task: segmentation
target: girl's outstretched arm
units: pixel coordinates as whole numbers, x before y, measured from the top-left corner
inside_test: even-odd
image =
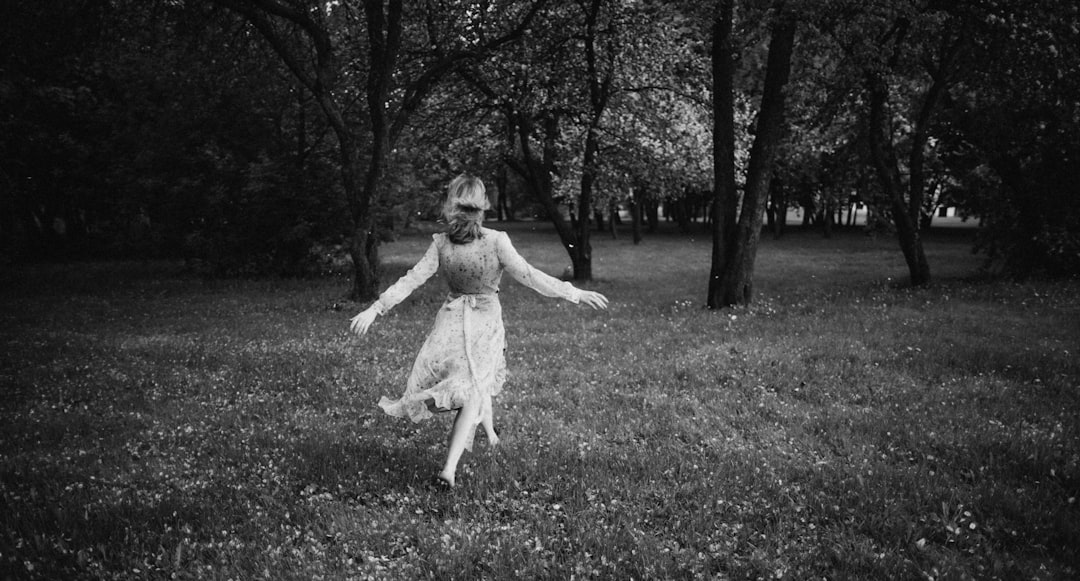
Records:
[[[606,309],[608,302],[607,298],[600,293],[578,289],[568,282],[559,280],[532,267],[517,252],[506,233],[500,231],[496,247],[500,262],[508,273],[518,282],[546,296],[564,299],[574,303],[583,303],[595,309]]]
[[[350,322],[350,330],[359,335],[365,334],[378,315],[384,314],[402,301],[434,274],[438,269],[439,263],[437,242],[433,241],[420,261],[386,290],[381,295],[369,308],[352,318]]]

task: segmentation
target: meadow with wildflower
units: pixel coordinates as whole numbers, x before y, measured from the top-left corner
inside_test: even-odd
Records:
[[[185,275],[176,264],[132,263],[5,267],[0,288],[0,387],[0,578],[9,579],[891,579],[1069,579],[1080,575],[1080,282],[992,282],[973,277],[978,264],[966,235],[933,234],[925,244],[937,282],[925,290],[903,287],[904,263],[893,241],[849,232],[827,240],[814,233],[794,233],[760,247],[753,307],[713,312],[703,310],[710,247],[706,236],[660,234],[635,247],[626,239],[596,239],[593,288],[613,300],[607,313],[540,298],[506,280],[502,294],[508,333],[510,379],[495,408],[503,445],[489,450],[482,437],[462,462],[457,489],[445,492],[427,485],[443,457],[449,416],[417,425],[384,415],[374,403],[383,395],[396,397],[446,289],[433,279],[361,338],[347,334],[347,322],[363,305],[341,302],[348,284],[343,279],[208,281]],[[566,257],[547,225],[512,224],[515,245],[538,269],[561,273]],[[384,247],[386,285],[421,256],[430,237],[419,232]]]

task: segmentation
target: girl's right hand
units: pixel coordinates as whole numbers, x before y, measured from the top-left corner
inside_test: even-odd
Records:
[[[581,291],[579,302],[587,305],[595,309],[606,309],[608,305],[608,299],[602,294],[591,291]]]
[[[372,306],[357,315],[351,319],[350,330],[360,336],[364,335],[379,314],[376,308]]]

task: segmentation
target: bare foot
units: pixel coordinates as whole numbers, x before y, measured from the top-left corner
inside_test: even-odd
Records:
[[[488,429],[485,429],[486,434],[490,447],[495,448],[500,444],[501,440],[499,434],[499,430],[492,428]]]
[[[438,474],[435,478],[437,484],[443,485],[449,488],[453,488],[455,485],[455,475],[444,471]]]

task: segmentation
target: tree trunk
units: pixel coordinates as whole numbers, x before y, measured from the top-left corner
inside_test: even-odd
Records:
[[[349,254],[354,263],[352,289],[350,295],[354,300],[361,301],[373,300],[378,297],[379,280],[378,271],[378,244],[377,235],[371,231],[370,222],[365,226],[359,223],[349,240]]]
[[[733,23],[734,0],[720,0],[713,26],[711,56],[713,76],[713,94],[714,126],[713,137],[714,193],[711,264],[707,300],[707,308],[714,309],[725,306],[722,280],[729,267],[729,254],[734,244],[734,239],[738,198],[735,177],[734,64]]]
[[[372,63],[377,64],[369,73],[365,89],[372,137],[367,167],[363,174],[362,184],[357,184],[360,168],[357,141],[345,127],[344,120],[340,121],[339,142],[342,148],[342,171],[344,188],[352,206],[354,227],[350,243],[350,252],[354,265],[353,287],[350,294],[353,300],[364,302],[377,299],[379,290],[379,268],[378,247],[380,242],[372,212],[372,208],[378,198],[387,154],[390,148],[390,125],[387,116],[386,105],[399,48],[402,6],[400,0],[391,0],[385,14],[381,3],[364,5],[368,26],[368,39],[372,54]],[[324,99],[329,103],[329,94]]]
[[[522,179],[535,200],[541,204],[552,222],[560,239],[570,258],[575,273],[587,270],[586,265],[579,264],[577,229],[563,216],[560,208],[554,197],[554,187],[551,177],[554,171],[555,146],[558,135],[558,117],[550,116],[544,119],[544,124],[542,153],[539,157],[533,150],[530,138],[533,132],[531,121],[525,114],[515,118],[521,155],[520,159],[512,157],[506,159],[507,163]]]
[[[827,239],[831,239],[832,235],[835,213],[834,208],[834,204],[831,200],[825,202],[823,215],[822,234]]]
[[[684,192],[684,196],[672,202],[671,205],[675,215],[675,219],[681,232],[687,235],[691,230],[692,211]]]
[[[499,221],[514,221],[515,219],[513,212],[510,206],[508,165],[505,163],[501,163],[496,174],[496,185],[497,191],[496,208],[497,216]],[[506,131],[505,135],[507,139],[505,143],[508,155],[512,153],[514,147],[515,141],[514,125],[508,117],[506,124]]]
[[[931,281],[930,271],[921,240],[921,216],[925,194],[925,155],[930,135],[930,127],[933,116],[948,87],[950,74],[957,55],[966,41],[962,33],[958,31],[957,36],[944,38],[939,48],[938,59],[927,71],[932,81],[914,118],[907,168],[908,181],[905,189],[893,145],[893,135],[886,110],[890,91],[886,78],[882,72],[872,72],[867,75],[870,102],[869,135],[871,159],[880,184],[888,195],[900,246],[908,266],[912,286],[923,286]],[[898,23],[898,33],[895,37],[895,48],[887,64],[891,70],[896,67],[909,24],[906,20]]]
[[[877,75],[870,75],[870,93],[869,138],[871,158],[881,187],[889,196],[892,219],[896,229],[899,244],[908,267],[911,286],[923,286],[930,282],[930,268],[924,252],[919,229],[918,214],[921,203],[921,161],[910,169],[911,178],[909,195],[919,197],[914,216],[910,213],[911,205],[905,200],[904,189],[897,163],[891,147],[891,136],[885,110],[888,97],[888,88],[884,79]],[[913,157],[916,149],[922,150],[922,144],[913,144]]]
[[[367,185],[370,176],[372,168],[365,175],[356,138],[343,121],[337,109],[325,95],[319,100],[325,114],[337,136],[341,164],[340,171],[343,190],[350,209],[353,224],[348,246],[353,265],[353,283],[348,298],[361,302],[373,300],[378,297],[379,283],[378,239],[371,210],[373,190]],[[372,164],[376,163],[372,153]]]
[[[593,191],[596,180],[596,171],[599,161],[599,132],[601,120],[611,93],[612,79],[610,70],[602,74],[598,66],[596,45],[598,20],[602,0],[592,0],[587,12],[585,21],[586,31],[584,42],[590,110],[589,126],[586,132],[578,204],[578,223],[576,227],[577,244],[571,251],[571,257],[574,264],[573,279],[579,281],[592,280],[592,274],[590,217],[593,210],[592,205]]]
[[[577,208],[578,219],[575,225],[575,243],[568,245],[567,249],[570,255],[573,266],[573,279],[577,281],[592,280],[591,241],[590,217],[591,213],[593,176],[591,171],[584,171],[581,180],[581,189]],[[594,139],[587,138],[586,142],[585,163],[587,168],[590,162],[589,147],[591,141],[595,147]]]
[[[647,226],[647,232],[651,234],[656,233],[659,227],[659,203],[655,200],[644,200],[642,203],[642,208]]]
[[[726,240],[726,230],[734,219],[733,196],[718,197],[717,202],[727,204],[716,221],[727,224],[714,231],[714,252],[708,306],[712,308],[751,303],[753,272],[776,150],[782,134],[786,84],[789,77],[797,22],[782,9],[777,14],[770,41],[761,105],[750,155],[745,191],[733,240]],[[727,22],[717,26],[721,34],[714,33],[714,71],[718,55],[722,64],[730,65],[731,0],[721,0],[721,12],[728,12],[719,19]],[[733,159],[717,161],[717,185],[729,183],[724,187],[733,189]],[[714,96],[714,101],[720,92],[726,92],[731,99],[733,69],[720,71]],[[734,152],[733,128],[718,128],[714,140],[721,136],[729,141],[720,147],[714,145],[714,151]],[[722,112],[718,105],[715,115],[718,124],[727,118],[729,109]],[[719,165],[728,164],[727,175],[722,174]],[[726,255],[721,262],[717,258],[718,250]],[[727,46],[717,54],[715,45]]]
[[[621,223],[619,216],[619,211],[617,202],[613,199],[609,202],[608,215],[608,225],[609,233],[612,239],[617,239],[618,235],[616,226]]]
[[[634,187],[631,196],[631,213],[632,233],[633,243],[636,245],[642,241],[642,225],[643,203],[643,191],[641,187]]]
[[[770,186],[770,205],[771,210],[770,217],[772,221],[770,226],[774,239],[778,239],[782,237],[786,223],[787,206],[784,194],[784,187],[779,176],[775,176]]]

